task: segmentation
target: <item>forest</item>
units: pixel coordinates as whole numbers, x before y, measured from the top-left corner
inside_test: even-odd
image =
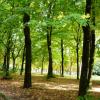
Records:
[[[0,100],[100,100],[100,10],[100,0],[0,0]]]

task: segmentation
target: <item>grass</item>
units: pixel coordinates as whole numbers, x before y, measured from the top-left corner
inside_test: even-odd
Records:
[[[0,100],[8,100],[8,98],[2,93],[0,93]]]
[[[100,98],[98,99],[91,95],[87,95],[83,97],[81,96],[78,97],[77,100],[100,100]]]

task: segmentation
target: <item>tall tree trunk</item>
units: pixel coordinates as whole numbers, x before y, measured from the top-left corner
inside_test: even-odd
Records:
[[[87,82],[88,78],[87,80],[88,75],[89,61],[89,57],[90,51],[89,53],[90,47],[90,27],[89,26],[85,26],[87,27],[83,28],[84,34],[83,48],[83,52],[82,61],[82,65],[81,74],[80,83],[79,92],[79,96],[83,96],[86,95],[87,91]]]
[[[77,62],[77,79],[79,79],[79,43],[77,41],[76,50]]]
[[[23,21],[24,25],[24,29],[25,41],[26,54],[26,58],[25,69],[24,84],[24,88],[30,88],[32,86],[31,77],[31,44],[30,33],[30,29],[28,25],[28,23],[30,20],[30,16],[26,13],[24,13]]]
[[[20,73],[21,76],[23,74],[24,66],[25,54],[25,45],[24,48],[22,58],[22,63]]]
[[[78,24],[78,28],[76,32],[77,32],[77,36],[76,34],[74,37],[76,44],[76,56],[77,68],[77,78],[78,80],[80,76],[80,72],[79,61],[79,46],[81,43],[81,36],[80,27],[81,29],[80,24]]]
[[[10,59],[10,49],[11,48],[7,47],[7,61],[6,72],[6,76],[4,77],[8,77],[9,75],[9,71]]]
[[[61,64],[63,63],[60,63],[60,77],[62,73],[62,68]]]
[[[15,63],[16,59],[14,57],[13,59],[13,73],[15,70]]]
[[[94,58],[95,48],[95,31],[93,29],[91,32],[92,35],[91,40],[92,38],[91,43],[92,41],[90,51],[90,57],[89,66],[88,77],[88,81],[87,88],[89,88],[90,83],[89,85],[92,73],[93,66],[94,62]]]
[[[49,60],[48,70],[48,74],[47,77],[50,78],[48,77],[53,77],[53,73],[52,60],[52,55],[51,42],[51,37],[52,29],[52,25],[51,27],[47,27],[47,44],[48,48]]]
[[[42,58],[42,65],[41,70],[41,74],[43,74],[43,70],[44,64],[44,55]]]
[[[90,52],[90,35],[91,35],[89,23],[88,22],[86,26],[83,26],[83,31],[84,35],[83,39],[84,37],[83,42],[83,48],[82,61],[82,65],[81,74],[79,88],[79,94],[77,95],[82,96],[84,97],[87,93],[87,89],[88,79],[88,72],[89,66]],[[86,7],[85,14],[91,14],[91,0],[86,0]]]
[[[95,28],[91,29],[91,38],[90,51],[90,59],[89,66],[88,79],[88,87],[89,89],[89,85],[92,73],[93,66],[94,62],[94,58],[95,48],[95,29],[93,29]],[[95,0],[92,0],[92,7],[91,11],[92,9],[91,14],[91,21],[94,27],[95,27]]]
[[[5,51],[4,57],[3,68],[2,68],[5,73],[6,69],[6,68],[7,56]]]
[[[64,63],[64,58],[63,51],[64,53],[63,43],[63,39],[61,39],[61,60],[62,58],[61,67],[61,71],[62,69],[61,74],[62,78],[64,75],[64,65],[63,67]]]
[[[73,62],[71,57],[70,66],[70,76],[72,73],[72,68]]]
[[[52,63],[53,63],[52,59],[52,55],[51,42],[51,38],[53,27],[52,25],[48,24],[47,25],[47,32],[46,30],[47,34],[47,41],[48,53],[49,59],[48,72],[47,78],[53,77],[53,68]],[[48,21],[52,20],[54,15],[55,1],[56,0],[51,0],[47,3],[45,4],[48,6],[47,13],[47,17]]]
[[[47,41],[48,51],[49,59],[48,72],[47,78],[48,76],[48,78],[53,77],[53,72],[52,59],[52,55],[51,42],[52,29],[52,25],[48,25],[47,28]],[[52,19],[52,5],[53,1],[51,1],[48,6],[48,12],[47,17],[48,19]]]

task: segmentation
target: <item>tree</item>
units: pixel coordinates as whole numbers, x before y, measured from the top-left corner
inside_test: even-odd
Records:
[[[47,45],[48,49],[49,61],[48,69],[48,73],[47,77],[50,78],[48,77],[53,77],[53,69],[52,62],[53,64],[52,58],[52,54],[51,43],[51,39],[53,28],[53,26],[52,25],[48,25],[47,28]],[[53,12],[52,12],[54,8],[54,3],[53,5],[54,1],[55,0],[51,1],[48,3],[48,9],[47,18],[48,20],[52,20],[53,18]]]
[[[62,57],[61,66],[61,70],[62,68],[61,73],[62,78],[64,75],[64,53],[63,55],[64,51],[64,48],[63,39],[61,39],[61,59]]]
[[[88,87],[89,89],[89,85],[92,73],[94,61],[95,47],[95,0],[92,0],[91,14],[91,20],[92,26],[91,31],[90,44],[90,57],[89,66],[88,79]]]
[[[30,33],[30,29],[28,23],[30,20],[30,16],[26,13],[25,12],[23,17],[24,31],[25,41],[25,45],[26,53],[25,51],[26,55],[25,53],[26,57],[26,58],[25,62],[26,60],[25,66],[25,70],[24,83],[24,88],[30,88],[32,86],[31,77],[31,42]]]
[[[83,28],[84,37],[83,38],[83,48],[82,61],[82,65],[81,74],[79,88],[79,94],[77,95],[81,96],[85,96],[87,93],[88,78],[88,72],[89,66],[90,52],[90,38],[91,34],[89,22],[88,22],[90,18],[89,16],[86,26],[81,27]],[[91,8],[92,2],[91,4],[92,0],[86,0],[86,5],[85,14],[87,17],[87,14],[91,15]]]
[[[22,45],[18,44],[17,43],[17,39],[15,39],[15,42],[13,39],[13,44],[11,52],[12,54],[13,66],[13,71],[14,73],[15,69],[16,60],[18,57],[22,48]]]
[[[41,74],[43,74],[43,70],[44,64],[44,56],[43,54],[42,61],[41,72]]]
[[[25,55],[25,45],[24,48],[22,52],[23,52],[22,55],[22,63],[20,73],[20,75],[22,75],[24,68]]]
[[[81,36],[80,29],[81,31],[80,26],[80,24],[78,24],[78,27],[76,31],[76,36],[75,34],[74,39],[76,43],[76,56],[77,68],[77,78],[78,80],[80,76],[80,72],[79,61],[79,50],[80,48],[79,47],[81,43]]]
[[[20,31],[15,32],[19,27],[18,28],[19,24],[19,18],[15,13],[15,6],[16,8],[15,3],[14,1],[10,2],[12,1],[9,2],[6,0],[6,2],[2,2],[1,5],[2,8],[1,13],[3,17],[2,18],[1,29],[2,43],[4,47],[3,46],[4,50],[4,61],[5,65],[4,63],[5,66],[6,64],[4,72],[5,74],[4,78],[10,77],[9,76],[10,73],[9,72],[10,63],[11,65],[10,59],[11,55],[10,57],[11,53],[11,52],[13,45],[13,34],[18,32]],[[11,9],[8,9],[9,8]]]

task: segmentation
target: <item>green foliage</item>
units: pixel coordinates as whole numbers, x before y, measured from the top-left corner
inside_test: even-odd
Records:
[[[5,100],[10,100],[2,93],[0,93],[0,99]]]
[[[77,100],[98,100],[100,99],[96,99],[94,96],[88,95],[87,95],[83,97],[81,96],[79,96]]]
[[[19,49],[22,48],[23,48],[24,44],[23,29],[22,20],[23,13],[26,12],[31,15],[31,19],[29,23],[31,30],[32,48],[32,54],[33,52],[32,60],[36,66],[41,66],[42,57],[44,56],[45,58],[45,63],[49,62],[48,61],[48,56],[46,36],[46,27],[52,25],[53,27],[52,38],[52,42],[53,56],[54,68],[57,69],[56,66],[60,66],[61,58],[61,54],[59,42],[62,37],[66,43],[63,44],[69,48],[73,43],[73,41],[70,41],[73,37],[73,33],[75,33],[75,31],[72,31],[72,27],[71,23],[78,20],[79,18],[81,21],[81,14],[77,13],[76,12],[72,14],[71,12],[76,10],[69,7],[72,5],[74,8],[74,2],[73,0],[69,2],[69,0],[60,0],[56,0],[56,2],[52,2],[55,6],[53,10],[52,11],[54,14],[52,19],[48,19],[47,16],[47,11],[49,2],[38,0],[33,1],[31,0],[10,0],[6,0],[6,2],[3,2],[0,7],[1,17],[3,19],[1,22],[1,30],[0,30],[2,34],[0,34],[2,38],[0,39],[3,40],[3,43],[1,43],[3,46],[2,50],[3,49],[4,49],[7,42],[6,38],[8,37],[8,31],[11,35],[11,39],[12,45],[11,50],[14,51],[14,56],[16,56]],[[65,66],[70,61],[68,56],[69,55],[64,52],[65,62]],[[74,53],[76,52],[73,52],[73,55],[76,55]],[[20,55],[19,54],[21,60],[21,53]],[[68,5],[66,6],[66,8],[64,4]],[[4,37],[3,34],[3,33],[5,33]],[[5,11],[5,13],[2,12]],[[67,39],[68,41],[66,41]],[[4,43],[5,45],[3,45]],[[76,56],[72,56],[74,57]],[[65,49],[66,51],[66,48]]]
[[[93,75],[99,75],[100,77],[100,62],[99,61],[95,63],[93,67]]]
[[[2,0],[0,2],[0,62],[3,63],[3,57],[5,52],[7,48],[8,36],[10,35],[11,38],[10,39],[11,53],[14,52],[14,57],[16,57],[18,53],[18,52],[21,48],[21,51],[18,56],[20,60],[16,63],[22,64],[19,61],[21,61],[22,57],[22,50],[24,46],[24,42],[23,25],[23,13],[25,12],[29,14],[30,16],[30,22],[28,23],[30,27],[31,38],[32,42],[32,62],[35,68],[36,67],[41,68],[42,57],[43,58],[44,56],[44,65],[47,69],[48,59],[47,39],[46,34],[47,36],[47,26],[52,26],[53,28],[52,35],[51,40],[52,38],[52,47],[51,45],[52,51],[53,61],[54,69],[58,69],[59,70],[61,63],[61,51],[60,40],[63,39],[64,43],[64,67],[69,66],[69,64],[71,61],[70,59],[72,58],[74,65],[76,62],[76,42],[78,41],[75,41],[74,37],[80,36],[80,43],[79,48],[80,48],[79,55],[81,58],[82,50],[82,36],[81,37],[80,34],[82,35],[82,28],[81,27],[87,25],[88,19],[87,21],[87,16],[84,15],[85,0],[52,0],[52,5],[55,7],[52,7],[51,12],[52,18],[47,18],[47,16],[49,5],[51,1],[51,0],[5,0],[6,1]],[[97,5],[96,9],[97,27],[99,27],[100,20],[99,15],[99,0],[97,0],[96,6]],[[80,26],[80,32],[78,32],[79,25],[78,27],[79,24]],[[99,50],[97,53],[98,53],[99,56]],[[68,51],[70,51],[70,55],[69,53]],[[9,57],[12,58],[12,56]]]

